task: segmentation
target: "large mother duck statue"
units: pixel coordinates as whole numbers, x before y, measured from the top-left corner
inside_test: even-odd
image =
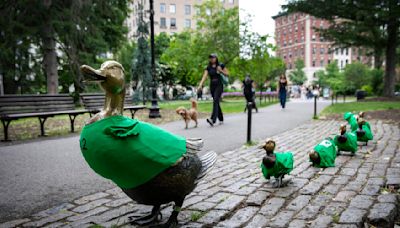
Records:
[[[86,65],[81,66],[81,71],[87,81],[98,81],[105,92],[105,102],[103,110],[88,120],[81,133],[80,142],[81,151],[89,166],[97,173],[103,177],[111,180],[123,190],[130,198],[139,203],[153,206],[151,214],[132,221],[132,225],[156,225],[160,212],[160,206],[170,202],[174,202],[173,212],[163,227],[174,227],[178,225],[177,217],[186,196],[193,191],[197,183],[210,169],[215,162],[217,156],[215,152],[210,152],[201,157],[196,154],[203,145],[202,139],[187,139],[173,134],[153,125],[123,116],[123,110],[125,91],[124,69],[121,64],[115,61],[105,61],[98,70]]]

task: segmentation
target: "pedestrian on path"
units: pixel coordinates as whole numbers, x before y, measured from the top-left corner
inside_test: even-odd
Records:
[[[280,102],[282,109],[285,109],[286,100],[287,88],[287,80],[285,74],[281,75],[279,80],[278,83],[278,89]]]
[[[201,90],[206,79],[210,76],[210,86],[211,94],[213,98],[213,107],[211,117],[206,120],[212,127],[216,123],[217,117],[221,125],[223,122],[223,114],[220,105],[221,98],[223,91],[223,77],[228,77],[228,71],[224,64],[219,64],[218,58],[216,54],[209,54],[209,63],[204,71],[203,76],[200,82],[198,90]]]
[[[245,79],[243,82],[243,91],[245,98],[247,102],[244,111],[248,110],[247,109],[248,103],[251,102],[252,104],[252,109],[255,109],[257,113],[258,111],[258,109],[256,105],[255,98],[255,85],[254,81],[250,78],[250,75],[246,75]]]

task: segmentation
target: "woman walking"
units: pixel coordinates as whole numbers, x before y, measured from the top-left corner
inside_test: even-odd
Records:
[[[254,81],[250,78],[250,75],[246,75],[245,79],[243,82],[243,91],[245,98],[247,102],[244,111],[246,112],[249,101],[250,102],[252,103],[252,109],[255,109],[257,113],[258,111],[255,100],[255,85]]]
[[[212,127],[216,123],[217,117],[221,125],[223,122],[223,114],[221,109],[220,104],[223,88],[222,74],[226,76],[228,75],[228,72],[224,65],[219,63],[218,59],[216,54],[209,54],[209,63],[207,67],[204,71],[204,73],[199,85],[199,90],[201,90],[204,83],[208,76],[210,77],[210,88],[211,94],[213,98],[213,107],[211,117],[206,120]]]
[[[279,80],[278,85],[279,96],[280,102],[282,109],[285,109],[286,100],[287,88],[287,80],[285,75],[281,75]]]

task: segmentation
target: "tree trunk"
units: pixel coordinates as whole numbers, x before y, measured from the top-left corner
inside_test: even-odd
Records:
[[[377,69],[381,69],[382,67],[383,62],[382,59],[382,50],[379,46],[378,48],[374,50],[374,68]]]
[[[55,36],[55,32],[53,27],[51,23],[51,19],[49,18],[44,22],[41,33],[43,53],[43,69],[47,79],[47,94],[58,94],[58,66],[56,48]]]
[[[393,8],[396,7],[392,5],[392,10],[388,13],[392,14],[389,20],[389,22],[387,27],[388,37],[386,51],[386,64],[385,71],[384,84],[383,95],[386,97],[393,97],[394,95],[395,86],[396,68],[396,58],[397,38],[399,27],[399,23],[397,23],[397,19],[394,15]]]

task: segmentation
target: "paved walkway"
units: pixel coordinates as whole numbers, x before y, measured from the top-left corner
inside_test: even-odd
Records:
[[[42,210],[76,198],[82,196],[108,189],[114,186],[111,182],[100,177],[88,167],[81,154],[77,134],[68,137],[48,139],[9,146],[0,147],[0,222],[28,215],[36,211]],[[226,116],[225,125],[219,125],[211,129],[204,120],[200,120],[199,128],[185,130],[183,121],[174,122],[163,125],[162,127],[174,133],[188,137],[200,137],[204,139],[206,149],[211,149],[220,153],[241,147],[246,139],[246,114],[240,113]],[[283,111],[276,105],[261,109],[259,113],[253,115],[253,139],[263,139],[269,136],[285,131],[311,119],[313,111],[313,103],[305,101],[294,101],[287,104],[287,109]],[[320,110],[330,102],[320,102],[319,109]]]
[[[307,155],[314,145],[324,137],[337,132],[340,122],[332,121],[311,121],[296,128],[274,136],[277,143],[277,151],[293,151],[295,159],[295,167],[291,174],[285,178],[289,185],[280,189],[275,189],[262,177],[259,164],[265,152],[254,147],[221,153],[215,167],[186,200],[179,218],[183,227],[297,227],[362,227],[369,224],[379,227],[393,227],[394,218],[397,218],[399,205],[398,189],[400,185],[400,130],[398,126],[372,121],[371,124],[375,133],[375,140],[362,148],[355,156],[341,155],[336,159],[336,167],[324,169],[311,167]],[[0,227],[20,226],[81,227],[97,224],[107,227],[115,225],[128,225],[128,216],[141,216],[151,209],[146,206],[135,204],[116,187],[108,190],[85,196],[24,218],[0,225]],[[164,218],[168,217],[172,209],[169,205],[163,209]]]

